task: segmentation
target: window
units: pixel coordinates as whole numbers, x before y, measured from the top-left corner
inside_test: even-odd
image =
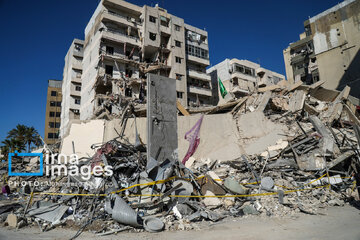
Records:
[[[177,90],[177,98],[178,98],[182,99],[183,97],[183,92],[178,92]]]
[[[55,123],[55,128],[60,128],[60,123],[58,122]]]
[[[54,122],[49,122],[49,126],[50,128],[54,128],[55,124]]]
[[[81,86],[75,86],[75,90],[77,91],[81,91]]]
[[[54,138],[54,133],[48,133],[48,138],[50,139]]]
[[[56,102],[56,106],[59,107],[61,107],[61,102],[57,101],[59,102]]]
[[[50,101],[50,105],[51,107],[55,107],[56,106],[56,102],[52,101]]]
[[[177,47],[181,47],[181,42],[176,40],[175,39],[175,44]]]
[[[176,63],[181,63],[181,58],[179,57],[175,57]]]
[[[57,92],[55,91],[51,91],[51,96],[57,96]]]
[[[55,116],[55,112],[49,112],[49,117],[54,117]]]
[[[169,19],[163,16],[160,16],[160,24],[165,27],[168,27],[169,25]]]
[[[175,29],[175,31],[180,31],[181,29],[182,28],[178,25],[174,25]]]
[[[62,112],[56,112],[56,117],[60,117],[61,113]]]
[[[54,133],[54,139],[55,139],[59,138],[59,134],[58,133]]]
[[[114,48],[109,46],[106,46],[106,53],[110,55],[113,55],[114,53]]]
[[[157,40],[156,39],[156,34],[151,32],[149,32],[149,38],[153,41]]]
[[[204,49],[191,45],[187,45],[186,48],[186,52],[189,56],[190,55],[201,58],[206,59],[208,59],[208,51]]]
[[[80,104],[80,99],[75,99],[75,104]]]
[[[113,76],[113,66],[109,65],[105,65],[105,73],[111,76]]]
[[[176,80],[182,80],[182,76],[184,75],[178,74],[176,74]]]
[[[149,21],[155,23],[156,23],[156,18],[153,16],[149,15]]]

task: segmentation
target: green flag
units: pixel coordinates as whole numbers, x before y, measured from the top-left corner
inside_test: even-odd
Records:
[[[222,82],[220,78],[218,78],[220,90],[222,98],[224,98],[227,94],[229,92],[227,92],[225,87]]]

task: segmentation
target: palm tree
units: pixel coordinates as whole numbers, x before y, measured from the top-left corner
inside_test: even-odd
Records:
[[[30,152],[31,143],[38,147],[39,145],[40,147],[42,143],[38,133],[36,129],[33,127],[26,127],[24,137],[24,142],[27,144],[28,148],[28,152]]]
[[[25,150],[25,144],[21,141],[18,140],[14,138],[11,139],[6,139],[2,141],[3,146],[1,147],[5,148],[3,149],[8,151],[7,153],[16,151],[20,151]]]
[[[27,127],[25,125],[19,124],[15,128],[9,131],[8,134],[7,139],[16,139],[20,141],[24,141],[26,131]]]

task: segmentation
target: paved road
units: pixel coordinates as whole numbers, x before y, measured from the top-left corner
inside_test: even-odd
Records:
[[[197,231],[177,231],[171,232],[167,231],[160,233],[120,233],[117,235],[113,235],[102,237],[98,237],[88,232],[83,233],[78,239],[96,239],[100,240],[121,239],[131,240],[140,239],[155,239],[159,240],[176,239],[182,240],[191,239],[209,240],[213,239],[220,240],[232,239],[251,240],[280,239],[319,240],[343,239],[360,240],[360,210],[349,206],[342,207],[334,207],[324,210],[325,215],[316,215],[316,216],[300,214],[296,217],[276,218],[265,218],[254,216],[229,220],[216,224],[210,224]],[[59,240],[68,239],[74,235],[75,231],[58,228],[46,233],[42,233],[36,228],[25,228],[18,231],[5,228],[0,228],[0,240],[18,240],[22,239],[33,240],[31,239],[42,240],[55,239]]]

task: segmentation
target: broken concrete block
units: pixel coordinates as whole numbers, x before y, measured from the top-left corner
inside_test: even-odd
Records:
[[[237,182],[234,178],[230,177],[227,177],[224,182],[224,186],[232,192],[239,194],[246,194],[247,190],[246,188]]]
[[[211,207],[211,206],[213,207],[221,205],[221,200],[219,198],[213,197],[208,197],[210,198],[205,198],[203,201],[203,202],[206,206]],[[210,191],[206,191],[205,196],[215,196],[215,194],[214,193]]]
[[[194,157],[189,157],[189,158],[185,163],[185,167],[191,169],[193,165],[196,160]]]
[[[8,226],[16,228],[18,223],[18,219],[16,215],[14,214],[9,214],[7,217],[6,221],[8,225]]]
[[[244,214],[247,215],[258,215],[259,213],[255,208],[255,207],[251,205],[247,205],[242,209]]]

